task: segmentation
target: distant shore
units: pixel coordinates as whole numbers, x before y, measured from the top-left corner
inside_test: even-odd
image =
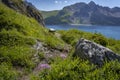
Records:
[[[92,24],[68,24],[70,25],[74,25],[78,26],[76,25],[81,26],[79,25],[86,26],[92,26]]]

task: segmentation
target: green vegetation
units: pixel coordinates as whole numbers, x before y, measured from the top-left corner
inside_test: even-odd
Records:
[[[62,80],[119,80],[120,78],[120,63],[116,60],[117,61],[105,62],[105,64],[101,67],[97,67],[97,66],[90,63],[88,62],[90,61],[86,61],[79,58],[74,58],[71,56],[74,50],[74,48],[69,55],[69,57],[64,60],[60,58],[57,57],[51,65],[51,69],[49,70],[46,69],[39,73],[39,75],[37,76],[33,74],[31,74],[31,80]],[[61,34],[61,38],[67,43],[73,46],[73,49],[77,41],[81,38],[85,38],[93,41],[97,43],[110,48],[115,51],[115,52],[120,53],[120,47],[119,49],[120,44],[120,40],[109,39],[105,37],[99,33],[94,33],[94,34],[72,29],[73,30],[64,31],[62,30],[57,32]]]
[[[39,52],[38,54],[39,56],[40,61],[41,60],[45,59],[44,54],[44,53]]]
[[[17,80],[18,74],[12,67],[9,63],[5,64],[7,63],[2,63],[0,66],[0,80]]]
[[[64,42],[64,41],[58,38],[51,33],[45,28],[38,23],[35,19],[27,17],[26,16],[19,13],[5,6],[4,4],[0,3],[0,65],[3,67],[3,72],[1,69],[0,75],[1,76],[6,77],[3,75],[1,73],[2,72],[7,73],[5,72],[4,71],[4,67],[2,65],[2,63],[5,63],[6,67],[8,66],[9,67],[11,66],[13,68],[19,67],[19,68],[24,70],[31,71],[35,66],[36,65],[32,59],[34,54],[36,53],[35,49],[33,49],[33,45],[37,44],[36,43],[36,40],[43,42],[47,46],[50,48],[61,49],[63,49],[65,43]],[[12,70],[8,68],[8,76],[7,74],[8,78],[3,78],[1,77],[0,80],[14,80],[16,79],[13,77],[17,75],[12,75],[17,73],[12,72]],[[11,64],[10,66],[8,65]],[[11,70],[11,75],[10,73]],[[9,77],[10,76],[12,77]],[[10,78],[12,79],[9,79]]]
[[[31,80],[119,80],[120,78],[120,63],[116,61],[110,62],[111,63],[106,63],[103,67],[99,68],[96,68],[96,66],[91,64],[87,61],[83,61],[83,60],[77,58],[73,59],[74,58],[68,58],[64,60],[64,61],[58,58],[57,58],[56,62],[51,65],[52,66],[50,70],[44,70],[41,72],[40,72],[38,76],[33,75],[31,76]]]
[[[27,43],[29,46],[29,44],[33,44],[35,43],[35,39],[37,39],[44,42],[50,46],[54,48],[55,48],[60,45],[60,46],[64,44],[64,42],[63,41],[59,39],[52,35],[54,34],[50,33],[49,32],[46,28],[43,27],[32,18],[29,18],[14,11],[8,8],[2,4],[0,6],[0,27],[1,25],[0,29],[1,33],[0,31],[2,41],[7,40],[7,36],[10,39],[15,39],[10,41],[12,41],[19,44],[19,45],[23,43]],[[5,44],[7,43],[4,42],[0,42]],[[4,35],[6,36],[3,36]]]
[[[57,15],[59,11],[57,10],[53,10],[55,11],[41,11],[42,15],[44,19],[49,17],[52,16],[56,16]]]
[[[59,31],[60,35],[61,33],[61,38],[67,43],[73,46],[75,46],[75,45],[80,38],[86,38],[87,39],[95,42],[102,45],[111,49],[117,53],[119,53],[120,55],[120,46],[119,48],[120,44],[120,40],[116,40],[111,38],[107,38],[101,34],[100,33],[96,33],[92,34],[93,33],[85,32],[81,31],[72,29],[73,30],[63,31]]]
[[[53,11],[42,11],[42,14],[45,20],[45,23],[48,24],[69,24],[71,22],[68,18],[72,15],[72,12],[66,9],[62,10],[64,11],[55,11],[57,10]],[[61,16],[61,17],[60,18],[60,16]]]
[[[120,64],[118,61],[114,61],[107,63],[103,66],[99,68],[92,64],[87,61],[82,60],[78,58],[74,58],[71,56],[74,51],[74,48],[77,41],[81,38],[85,38],[107,47],[111,49],[117,53],[120,53],[120,40],[110,39],[109,39],[105,37],[99,33],[94,33],[94,34],[77,30],[71,30],[65,31],[61,30],[54,33],[50,33],[49,30],[40,25],[35,19],[27,17],[26,16],[12,10],[4,5],[0,2],[0,80],[17,80],[23,76],[27,75],[26,74],[30,75],[31,80],[81,80],[119,80],[120,78]],[[36,75],[32,73],[33,69],[35,68],[36,64],[32,59],[36,53],[36,51],[33,47],[36,43],[38,41],[44,43],[45,47],[52,49],[60,50],[60,51],[64,50],[65,45],[68,44],[73,47],[71,51],[66,59],[59,58],[58,55],[56,58],[52,59],[50,58],[49,62],[51,67],[51,69],[46,69],[40,72],[39,71],[39,75]],[[45,58],[44,56],[44,52],[39,52],[38,54],[39,60],[43,60]],[[55,33],[62,35],[60,37],[56,37]]]

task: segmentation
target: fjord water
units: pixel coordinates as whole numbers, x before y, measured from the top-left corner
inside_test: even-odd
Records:
[[[49,28],[53,28],[57,30],[63,30],[76,29],[88,32],[96,33],[94,32],[100,33],[109,38],[119,39],[120,41],[120,26],[99,26],[93,25],[95,26],[91,25],[46,25],[48,29]]]

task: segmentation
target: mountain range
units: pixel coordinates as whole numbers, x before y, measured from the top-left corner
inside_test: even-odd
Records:
[[[87,4],[83,2],[78,3],[68,6],[64,7],[63,9],[52,15],[48,15],[51,14],[52,11],[48,12],[50,11],[46,12],[45,11],[41,13],[44,13],[42,14],[47,13],[47,17],[43,18],[45,19],[45,23],[48,24],[85,24],[100,25],[120,25],[120,8],[118,7],[111,8],[107,7],[104,7],[99,5],[92,1]]]

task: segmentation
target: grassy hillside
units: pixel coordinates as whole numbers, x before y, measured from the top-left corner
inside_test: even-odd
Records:
[[[74,48],[72,51],[68,57],[64,60],[60,58],[56,58],[54,63],[51,64],[51,69],[49,70],[44,70],[41,72],[39,72],[39,76],[37,76],[33,74],[31,74],[31,80],[62,80],[119,80],[120,78],[120,63],[116,60],[117,61],[106,62],[105,61],[104,66],[98,68],[97,66],[90,63],[89,62],[76,57],[72,57],[73,52],[74,53]],[[120,40],[109,39],[98,33],[94,33],[94,34],[81,31],[77,30],[69,30],[67,31],[57,31],[61,34],[61,38],[67,43],[73,46],[74,47],[76,43],[79,39],[80,38],[85,38],[98,43],[104,46],[108,47],[114,51],[120,54]]]
[[[13,80],[17,78],[18,77],[16,77],[19,72],[14,69],[19,68],[22,70],[29,70],[33,69],[35,65],[36,65],[32,59],[33,55],[35,54],[35,50],[31,47],[36,44],[36,40],[40,41],[46,44],[46,46],[50,47],[51,48],[59,48],[57,49],[61,48],[62,49],[64,45],[64,42],[58,38],[52,35],[54,34],[50,33],[49,32],[46,28],[45,28],[40,25],[35,19],[31,18],[29,18],[21,14],[10,9],[1,3],[0,4],[0,67],[4,69],[0,70],[0,79],[3,80]],[[6,73],[8,74],[5,74]]]
[[[71,11],[69,11],[65,9],[61,11],[42,11],[42,14],[44,18],[44,20],[46,24],[51,24],[49,25],[54,24],[67,24],[71,23],[70,20],[67,19],[72,15]],[[76,20],[75,22],[77,22]]]
[[[41,11],[42,14],[44,19],[52,16],[56,16],[57,15],[59,11],[57,10],[53,10],[55,11]]]
[[[41,14],[37,9],[38,8],[33,7],[35,6],[30,3],[26,1],[28,0],[1,0],[5,5],[14,10],[17,12],[18,12],[29,17],[33,18],[39,22],[40,24],[44,26],[44,23],[43,18]]]
[[[92,64],[87,61],[72,57],[72,55],[74,52],[74,47],[77,41],[82,37],[96,42],[104,46],[108,47],[117,53],[120,53],[120,40],[109,39],[98,33],[94,34],[76,30],[60,31],[58,31],[54,33],[49,32],[49,30],[44,27],[41,26],[35,19],[27,17],[7,7],[3,4],[0,1],[0,80],[22,80],[21,78],[24,76],[29,80],[80,80],[78,79],[85,80],[119,80],[120,78],[120,63],[117,61],[113,61],[108,63],[106,62],[104,66],[100,68],[99,68]],[[51,51],[52,52],[50,55],[56,51],[55,54],[57,54],[58,50],[62,52],[66,46],[67,45],[69,44],[72,48],[67,57],[67,58],[64,59],[57,56],[48,60],[48,63],[50,63],[50,69],[44,69],[37,73],[37,74],[32,72],[37,64],[36,63],[33,59],[36,52],[36,51],[33,47],[36,43],[36,41],[42,42],[45,46],[45,50],[50,49],[49,51],[45,51],[47,52]],[[44,60],[44,56],[43,54],[39,54],[39,60],[40,62],[42,57]],[[39,53],[44,53],[40,51],[39,51]],[[27,79],[26,78],[24,79],[23,77],[23,80]]]

